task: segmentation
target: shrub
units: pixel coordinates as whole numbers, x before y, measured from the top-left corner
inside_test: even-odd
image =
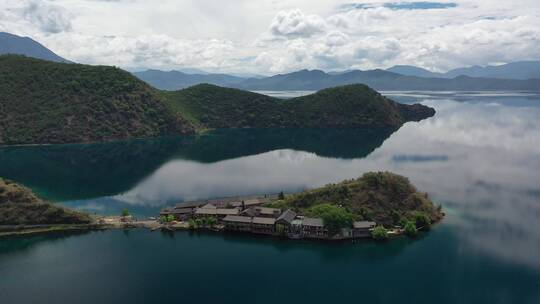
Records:
[[[415,220],[416,228],[420,228],[422,227],[427,230],[429,230],[431,225],[431,220],[425,213],[421,212],[417,212],[415,215]]]
[[[125,217],[129,216],[130,214],[128,209],[126,208],[124,208],[121,213],[122,216]]]
[[[384,228],[384,226],[376,226],[372,231],[372,237],[376,240],[386,240],[388,237],[388,233],[387,229]]]
[[[406,235],[410,237],[416,237],[418,233],[415,223],[414,223],[411,221],[410,221],[406,223],[404,229]]]

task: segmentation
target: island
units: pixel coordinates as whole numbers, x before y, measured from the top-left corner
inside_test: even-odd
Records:
[[[53,62],[16,55],[2,55],[0,59],[0,145],[86,143],[176,135],[195,134],[215,129],[250,128],[257,129],[288,128],[366,128],[379,127],[396,129],[410,121],[419,121],[434,115],[436,110],[420,104],[408,105],[395,102],[363,84],[355,84],[325,89],[310,95],[284,100],[252,92],[203,84],[173,92],[156,89],[127,72],[115,67],[74,64]]]
[[[304,191],[299,193],[235,197],[189,202],[182,202],[162,210],[157,218],[138,220],[131,216],[128,210],[124,210],[120,216],[100,216],[90,215],[58,206],[40,199],[28,189],[11,181],[0,179],[0,236],[5,235],[37,233],[65,230],[85,230],[142,228],[167,231],[183,230],[245,233],[293,239],[307,239],[337,241],[369,238],[384,240],[391,236],[404,235],[415,237],[421,230],[426,231],[444,217],[441,206],[436,206],[426,193],[419,192],[406,177],[388,172],[368,172],[359,178]]]

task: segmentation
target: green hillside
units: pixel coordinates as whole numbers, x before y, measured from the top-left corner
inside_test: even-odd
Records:
[[[25,225],[58,224],[88,224],[93,221],[91,217],[85,214],[57,206],[43,201],[34,195],[31,190],[13,182],[0,178],[0,225]]]
[[[273,207],[290,208],[309,214],[310,209],[318,205],[329,204],[341,206],[355,216],[357,220],[369,220],[374,221],[378,224],[387,226],[400,225],[404,221],[413,220],[418,216],[426,216],[433,223],[441,219],[443,215],[439,207],[435,206],[426,193],[419,192],[413,184],[405,177],[388,172],[370,172],[357,179],[349,180],[288,196],[283,200],[272,203]]]
[[[424,119],[435,114],[434,109],[421,105],[402,105],[390,100],[364,85],[351,85],[323,90],[311,95],[287,100],[283,100],[251,92],[204,84],[173,92],[161,91],[155,89],[123,70],[113,67],[57,63],[13,55],[0,56],[0,144],[44,144],[109,141],[113,140],[187,134],[209,129],[232,128],[325,128],[386,127],[397,128],[407,121]]]
[[[0,56],[0,144],[54,143],[93,142],[125,138],[146,137],[194,132],[192,126],[180,117],[171,113],[156,94],[155,90],[125,71],[112,67],[57,63],[19,56]]]
[[[264,95],[242,90],[227,88],[206,84],[202,84],[174,92],[164,92],[162,93],[166,98],[168,105],[178,113],[186,117],[198,127],[206,129],[233,128],[244,128],[249,127],[254,128],[283,127],[282,119],[283,113],[279,104],[280,100],[275,98]]]
[[[178,91],[162,93],[171,108],[183,115],[200,128],[212,129],[225,128],[257,128],[296,127],[300,128],[343,127],[390,127],[397,128],[407,121],[420,120],[434,115],[435,111],[431,108],[421,105],[405,105],[396,103],[364,85],[358,84],[326,89],[310,95],[284,100],[242,90],[227,88],[206,84],[202,84]]]

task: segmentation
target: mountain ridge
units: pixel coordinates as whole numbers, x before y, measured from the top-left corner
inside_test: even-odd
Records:
[[[13,54],[24,55],[30,57],[57,62],[70,63],[70,61],[65,59],[61,57],[38,42],[28,37],[24,37],[12,34],[5,32],[0,32],[0,55],[9,54]]]
[[[192,75],[184,75],[176,80],[172,73],[153,70],[153,74],[159,74],[164,80],[160,82],[159,77],[150,78],[142,77],[140,78],[156,88],[167,90],[175,90],[202,83],[207,83],[222,86],[247,90],[273,90],[277,91],[296,90],[319,90],[331,87],[362,83],[379,90],[423,90],[446,91],[463,91],[470,90],[474,91],[529,90],[538,90],[540,86],[540,79],[526,79],[528,80],[473,77],[460,75],[450,78],[441,76],[428,78],[415,76],[408,76],[388,70],[377,69],[364,71],[354,70],[341,73],[329,73],[319,70],[303,70],[261,78],[235,78],[231,81],[223,80],[224,74],[218,74],[204,75],[204,78]],[[430,72],[425,69],[425,73]]]
[[[501,65],[493,66],[488,65],[484,67],[476,65],[474,66],[458,68],[442,73],[433,72],[423,68],[409,65],[397,65],[385,70],[397,73],[407,76],[413,76],[427,78],[446,78],[450,79],[460,76],[465,76],[477,78],[513,79],[517,80],[540,79],[540,61],[517,61]]]

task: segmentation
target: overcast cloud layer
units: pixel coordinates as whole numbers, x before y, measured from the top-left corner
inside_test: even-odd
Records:
[[[164,0],[158,2],[142,0],[4,0],[0,2],[0,30],[34,38],[63,57],[80,63],[116,65],[130,70],[152,68],[169,70],[184,67],[196,67],[210,71],[270,74],[305,69],[337,70],[383,68],[398,64],[411,64],[437,71],[444,71],[461,66],[496,64],[514,61],[540,59],[540,2],[536,0],[466,0],[427,2],[396,2],[370,1],[358,2],[327,0],[235,0],[221,1],[199,0]]]

